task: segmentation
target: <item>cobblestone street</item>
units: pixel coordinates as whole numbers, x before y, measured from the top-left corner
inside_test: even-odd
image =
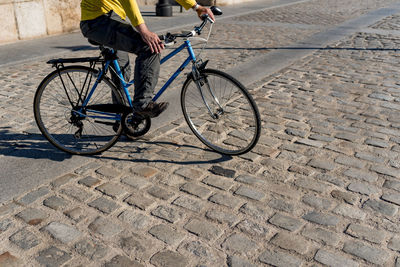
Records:
[[[259,143],[250,153],[236,157],[223,156],[206,149],[191,132],[182,116],[136,141],[121,140],[107,152],[91,158],[89,162],[0,205],[0,266],[228,266],[232,267],[267,266],[400,266],[400,116],[400,54],[400,13],[385,18],[354,34],[320,49],[311,48],[312,53],[278,72],[248,86],[260,110],[263,128]],[[278,49],[292,45],[317,33],[397,2],[393,0],[337,0],[313,0],[225,19],[216,24],[213,37],[204,56],[211,59],[208,67],[226,70]],[[33,149],[39,154],[61,154],[41,137],[34,121],[32,111],[33,96],[38,84],[52,70],[44,58],[37,62],[28,62],[0,70],[0,161],[11,153]],[[75,57],[98,54],[97,50],[84,50],[59,56]],[[168,77],[170,72],[162,72],[160,84]],[[175,91],[181,87],[182,79],[174,83]],[[164,69],[177,69],[169,62]]]

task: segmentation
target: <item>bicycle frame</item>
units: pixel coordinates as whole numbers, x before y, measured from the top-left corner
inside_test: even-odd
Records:
[[[190,42],[190,40],[185,40],[184,43],[177,48],[161,59],[160,64],[164,63],[179,53],[186,48],[189,55],[186,59],[181,65],[174,73],[166,82],[156,94],[151,101],[156,101],[187,66],[191,62],[196,62],[196,57]],[[103,76],[107,71],[111,64],[113,65],[118,76],[120,78],[123,89],[123,92],[128,102],[130,108],[134,108],[133,107],[132,99],[128,90],[131,85],[134,84],[134,80],[127,83],[123,77],[121,69],[117,60],[109,60],[111,61],[106,61],[104,67],[98,76],[91,90],[82,104],[82,108],[87,106],[97,86],[100,82]],[[106,112],[88,109],[85,111],[89,111],[100,115],[98,116],[91,116],[78,111],[77,113],[82,116],[98,119],[106,119],[120,121],[121,119],[119,115],[114,114]]]

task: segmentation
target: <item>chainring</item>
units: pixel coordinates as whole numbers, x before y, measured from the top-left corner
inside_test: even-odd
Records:
[[[131,139],[135,139],[138,137],[142,136],[148,132],[151,126],[151,119],[148,117],[141,117],[135,116],[132,112],[130,113],[124,113],[122,117],[122,121],[123,131],[126,136]]]

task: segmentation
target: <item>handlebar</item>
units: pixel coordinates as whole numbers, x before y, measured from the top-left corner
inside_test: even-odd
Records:
[[[165,44],[172,43],[174,42],[176,38],[187,38],[194,37],[197,33],[197,35],[201,35],[201,33],[207,22],[209,22],[213,24],[215,21],[210,18],[208,14],[203,14],[201,17],[202,21],[203,19],[202,23],[198,26],[194,27],[194,30],[190,32],[179,34],[174,34],[168,33],[164,35],[159,35],[160,40],[163,40]],[[219,14],[215,14],[213,9],[213,13],[216,15],[221,15]]]

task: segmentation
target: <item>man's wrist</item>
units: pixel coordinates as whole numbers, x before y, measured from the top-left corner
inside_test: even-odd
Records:
[[[141,34],[148,32],[149,32],[149,29],[148,29],[146,24],[145,23],[141,23],[143,24],[140,24],[136,26],[135,27],[137,31]]]

